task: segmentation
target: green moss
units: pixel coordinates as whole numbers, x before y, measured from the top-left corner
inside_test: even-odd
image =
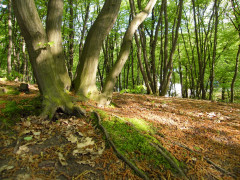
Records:
[[[9,101],[0,101],[0,104],[4,104],[8,102]]]
[[[143,119],[131,118],[126,118],[126,120],[133,124],[135,128],[139,129],[138,130],[153,134],[154,134],[154,131],[150,123],[148,123],[144,120]]]
[[[141,119],[132,118],[134,119],[125,118],[127,119],[108,116],[105,111],[98,111],[100,116],[102,120],[102,124],[106,129],[109,132],[110,136],[120,152],[121,152],[128,158],[132,161],[136,162],[141,161],[147,161],[157,168],[160,165],[164,165],[166,169],[171,169],[174,173],[175,171],[164,157],[160,155],[154,147],[149,144],[149,142],[155,142],[159,143],[155,138],[148,134],[148,132],[153,132],[150,124]],[[134,125],[132,127],[131,123]],[[139,132],[145,132],[144,133]]]
[[[19,121],[22,117],[25,117],[31,115],[39,115],[42,109],[41,108],[41,102],[40,98],[33,98],[35,99],[21,100],[21,101],[17,103],[16,101],[10,101],[6,102],[6,104],[5,108],[1,110],[1,111],[3,115],[0,119],[0,123],[1,121],[4,125],[9,126],[13,125]]]

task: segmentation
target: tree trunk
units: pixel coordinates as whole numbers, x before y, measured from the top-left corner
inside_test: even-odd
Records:
[[[73,23],[74,19],[73,4],[73,0],[69,0],[70,12],[69,29],[70,29],[68,43],[69,41],[69,54],[68,71],[69,74],[71,81],[73,77],[72,67],[73,68],[74,51],[74,21]]]
[[[12,0],[8,0],[8,30],[9,42],[8,49],[7,64],[7,73],[9,77],[12,70],[11,62],[12,50]]]
[[[214,37],[213,52],[212,61],[210,75],[210,87],[209,100],[213,100],[213,92],[214,86],[213,88],[214,78],[214,72],[216,57],[217,41],[218,24],[219,23],[218,16],[218,12],[219,4],[218,0],[215,0],[214,3],[215,19],[215,28]]]
[[[134,34],[141,23],[146,19],[148,15],[152,10],[156,2],[156,0],[149,0],[149,1],[145,9],[134,17],[129,26],[124,36],[123,41],[119,55],[119,56],[110,73],[108,77],[104,86],[102,94],[99,99],[99,103],[102,104],[108,104],[112,98],[112,94],[114,86],[116,82],[117,78],[121,71],[124,65],[127,60],[130,53],[131,45]]]
[[[96,77],[99,57],[102,44],[104,40],[112,28],[117,18],[118,13],[120,8],[121,0],[106,0],[104,5],[101,11],[96,20],[90,29],[86,39],[85,43],[78,68],[76,73],[77,73],[76,79],[74,81],[74,88],[77,93],[86,97],[89,97],[94,99],[97,94],[98,96],[98,91],[96,85]]]
[[[51,64],[53,69],[54,69],[55,75],[57,79],[60,83],[62,89],[69,89],[71,84],[71,81],[68,74],[64,56],[63,52],[62,39],[62,34],[61,30],[62,22],[63,9],[64,5],[63,4],[63,0],[50,0],[48,3],[48,10],[46,24],[46,30],[47,36],[46,43],[50,43],[48,45],[52,55],[55,62],[55,63]],[[40,43],[44,43],[40,41]]]
[[[163,67],[163,71],[162,78],[160,82],[159,95],[162,96],[166,95],[170,82],[172,74],[173,68],[173,56],[177,45],[178,37],[178,33],[181,21],[183,4],[183,0],[181,0],[179,1],[178,10],[177,25],[175,29],[173,25],[173,27],[172,31],[174,32],[175,30],[175,34],[172,38],[172,48],[171,48],[169,56],[168,55],[168,19],[167,6],[167,2],[168,1],[164,0],[163,5],[164,6],[163,8],[165,19],[165,37],[164,54]]]
[[[14,0],[13,2],[15,14],[23,36],[25,39],[29,54],[33,70],[34,76],[35,76],[41,93],[43,97],[43,101],[44,109],[42,116],[52,118],[56,110],[60,108],[67,113],[73,113],[75,107],[71,101],[69,96],[64,92],[62,84],[63,82],[56,75],[59,71],[56,70],[56,66],[60,66],[55,61],[59,62],[62,52],[55,47],[60,46],[60,38],[57,30],[59,23],[58,15],[57,18],[55,12],[60,16],[62,15],[56,12],[60,12],[62,8],[63,2],[62,0],[49,0],[49,8],[53,11],[48,13],[48,26],[50,23],[50,27],[47,27],[47,32],[44,28],[42,24],[36,8],[34,0]],[[54,41],[56,45],[50,48],[49,41]],[[54,6],[50,8],[51,5],[55,5]],[[55,24],[57,27],[53,28]],[[46,32],[49,33],[47,37]]]
[[[154,92],[157,93],[157,87],[158,89],[157,85],[156,70],[156,64],[155,66],[156,57],[155,53],[157,45],[158,36],[160,27],[162,23],[162,19],[163,9],[161,6],[161,9],[158,21],[156,26],[156,30],[155,31],[153,40],[151,46],[151,52],[152,66],[153,76],[154,88]],[[154,29],[154,24],[153,27]],[[154,12],[153,13],[154,15]],[[154,17],[153,18],[154,20]]]
[[[147,88],[147,94],[152,94],[152,92],[153,92],[149,83],[148,78],[144,70],[144,69],[141,58],[141,49],[137,33],[136,31],[134,34],[134,36],[137,48],[137,57],[140,70],[143,77],[143,79]],[[135,8],[133,0],[130,0],[130,1],[131,12],[134,19],[135,16]]]
[[[233,12],[235,19],[236,22],[234,24],[233,20],[232,22],[235,28],[238,32],[239,37],[240,39],[240,26],[239,21],[240,23],[239,11],[240,7],[236,0],[231,0],[232,8],[233,8]],[[238,46],[238,50],[236,58],[235,70],[231,85],[231,97],[230,101],[233,102],[234,100],[234,87],[235,81],[237,77],[238,69],[239,60],[240,52],[240,43]]]
[[[238,47],[238,52],[236,57],[236,61],[234,74],[231,84],[231,98],[230,100],[233,104],[234,100],[234,85],[237,77],[238,69],[239,60],[240,52],[240,44]]]

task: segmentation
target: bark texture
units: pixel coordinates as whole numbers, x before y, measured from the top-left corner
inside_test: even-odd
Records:
[[[156,2],[156,0],[150,0],[144,10],[135,16],[131,22],[124,36],[123,41],[119,55],[119,56],[110,73],[108,77],[104,86],[102,94],[99,99],[99,103],[102,104],[108,104],[112,98],[112,95],[113,91],[117,78],[121,72],[122,69],[129,56],[133,37],[140,24],[146,19],[148,15],[152,10]]]
[[[74,81],[73,87],[78,94],[87,97],[95,98],[94,97],[98,92],[96,85],[96,76],[100,51],[104,40],[109,33],[113,26],[117,18],[118,13],[120,8],[121,0],[106,0],[104,5],[101,11],[96,20],[90,29],[88,34],[86,40],[82,53],[79,66],[78,66],[76,79]]]
[[[48,44],[49,41],[45,30],[38,15],[34,0],[14,0],[13,2],[15,14],[23,36],[26,42],[27,47],[34,74],[41,93],[43,97],[43,101],[44,109],[42,116],[52,118],[56,110],[60,108],[67,113],[73,113],[76,108],[73,105],[71,101],[69,96],[63,91],[61,82],[58,77],[56,77],[55,67],[56,63],[54,57],[55,57],[53,51],[54,51]],[[55,19],[50,17],[50,15],[47,17],[53,20]],[[48,2],[51,3],[51,0]],[[56,41],[55,39],[52,40]],[[47,30],[50,31],[50,29]]]
[[[55,72],[55,76],[60,83],[63,89],[69,89],[71,84],[71,81],[68,75],[68,73],[66,65],[63,51],[62,40],[62,34],[61,30],[62,22],[63,9],[64,5],[64,1],[62,0],[50,0],[48,3],[48,9],[46,25],[47,41],[51,44],[53,45],[49,46],[50,49],[55,62],[52,66],[54,70],[53,72]]]

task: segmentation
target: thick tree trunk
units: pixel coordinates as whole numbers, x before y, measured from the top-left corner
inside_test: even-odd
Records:
[[[49,47],[55,62],[56,63],[52,64],[55,74],[56,79],[60,82],[63,89],[69,89],[71,84],[71,81],[68,75],[64,56],[63,52],[62,39],[61,25],[62,26],[63,4],[63,0],[49,0],[48,5],[48,9],[46,25],[47,41],[50,45]]]
[[[72,113],[74,109],[73,103],[71,102],[70,98],[64,91],[62,87],[62,81],[60,81],[59,77],[56,77],[56,59],[53,58],[57,56],[63,54],[53,46],[52,48],[48,45],[49,41],[45,30],[42,24],[35,5],[34,0],[13,0],[14,10],[23,36],[25,39],[29,54],[33,70],[34,76],[35,76],[41,93],[43,97],[44,110],[42,114],[44,117],[49,116],[49,118],[52,118],[57,108],[61,108],[64,112],[68,113]],[[59,37],[53,38],[53,32],[55,32],[55,28],[53,27],[48,29],[50,39],[58,45],[60,44],[58,40]],[[52,20],[52,24],[58,24],[53,20],[58,17],[52,17],[49,12],[48,17],[48,21]],[[53,9],[51,10],[58,12],[57,10]],[[51,5],[51,0],[49,2]],[[59,5],[58,3],[55,5]]]
[[[112,94],[114,86],[116,82],[117,78],[121,71],[124,65],[127,60],[130,53],[131,45],[134,34],[141,23],[146,19],[148,15],[152,10],[156,2],[156,0],[150,0],[147,5],[145,9],[134,17],[129,26],[124,36],[123,41],[119,55],[119,56],[110,73],[108,77],[104,86],[102,94],[99,99],[99,103],[102,104],[108,104],[112,98]]]
[[[90,29],[88,34],[86,40],[81,57],[79,66],[78,66],[76,79],[74,81],[74,88],[77,93],[86,97],[94,98],[98,92],[96,85],[96,77],[99,57],[102,44],[104,40],[112,28],[117,18],[118,13],[120,8],[121,0],[106,0],[104,5],[101,11],[96,20]]]
[[[11,60],[12,58],[11,59],[12,53],[12,0],[8,0],[8,32],[9,42],[8,49],[7,64],[7,73],[9,76],[12,70]]]

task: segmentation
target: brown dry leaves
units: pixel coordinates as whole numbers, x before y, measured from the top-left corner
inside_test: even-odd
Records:
[[[194,179],[206,178],[207,179],[232,179],[232,177],[226,174],[221,173],[203,158],[207,158],[226,170],[240,178],[240,124],[240,104],[230,104],[198,100],[159,97],[146,95],[120,94],[116,93],[113,98],[113,102],[122,108],[104,108],[104,110],[121,117],[141,118],[153,124],[154,127],[157,128],[157,132],[155,136],[163,145],[170,152],[179,160],[186,163],[188,171],[188,176]],[[179,143],[200,154],[194,153],[178,145]]]

